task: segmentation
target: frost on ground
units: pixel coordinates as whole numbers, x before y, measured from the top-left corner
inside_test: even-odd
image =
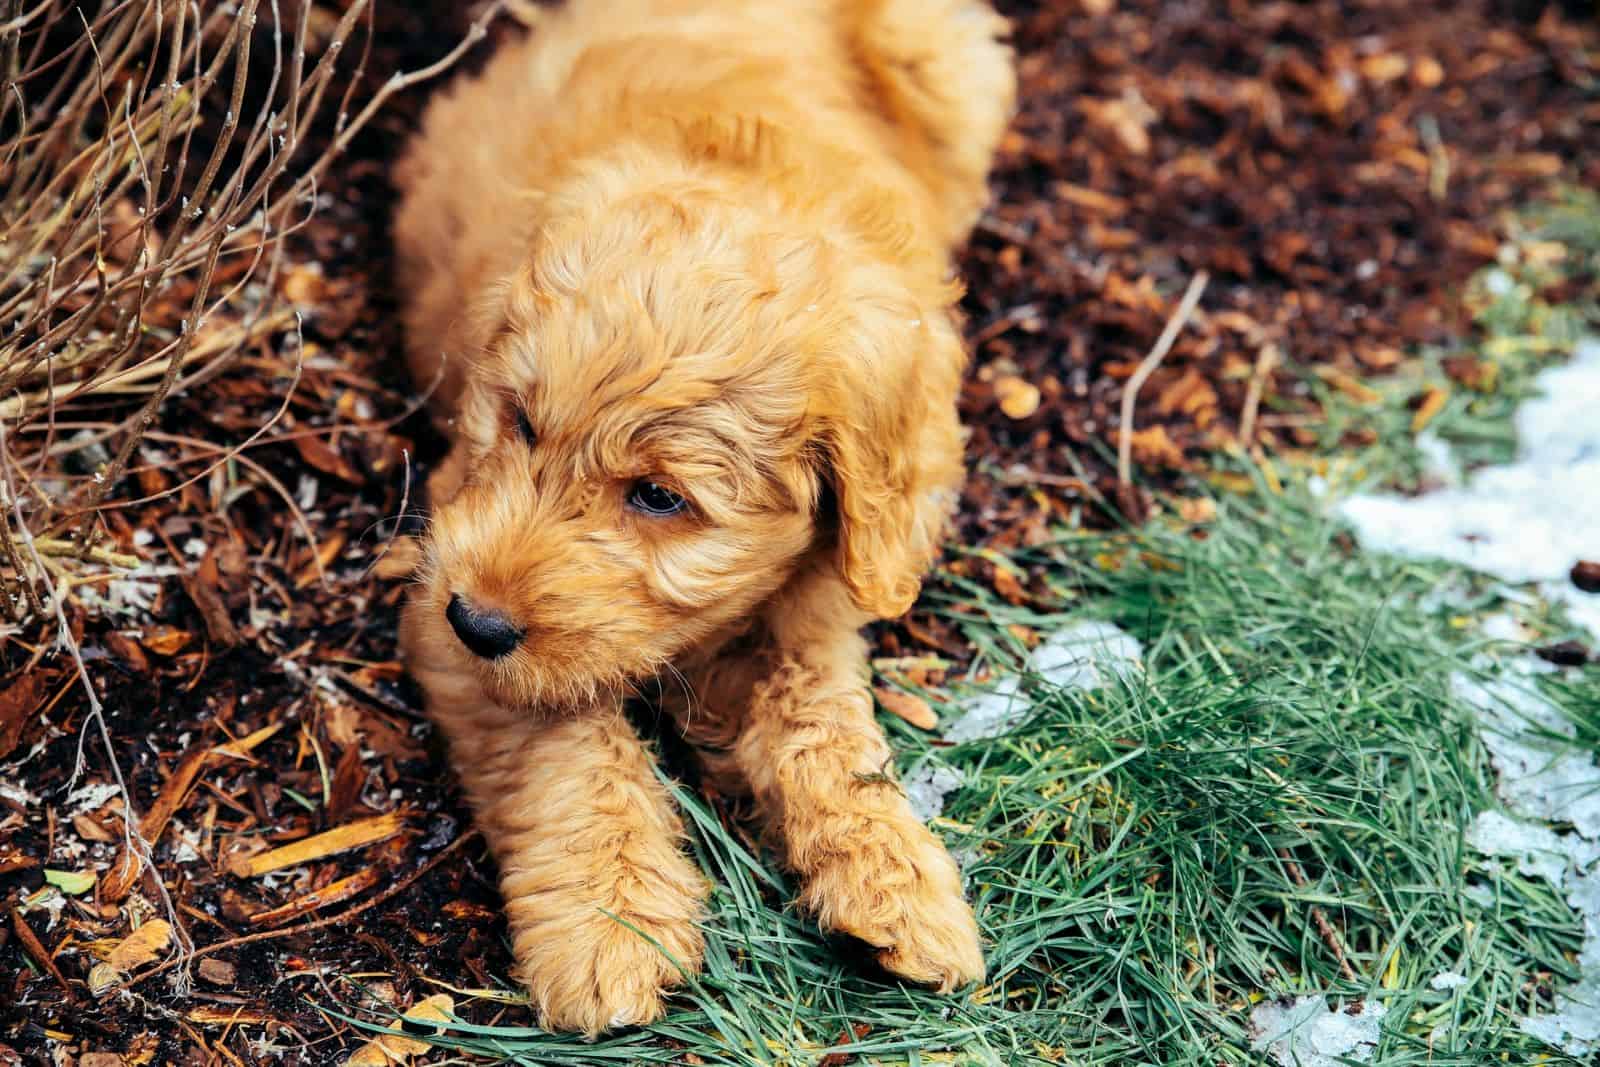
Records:
[[[1368,1000],[1357,1013],[1329,1008],[1322,995],[1297,998],[1288,1005],[1274,1001],[1262,1002],[1251,1012],[1250,1021],[1255,1038],[1253,1049],[1268,1052],[1276,1062],[1284,1067],[1338,1067],[1347,1062],[1365,1062],[1371,1058],[1379,1041],[1381,1021],[1386,1013],[1384,1005]]]
[[[1520,449],[1516,463],[1477,471],[1465,485],[1409,498],[1391,495],[1358,495],[1341,502],[1340,513],[1355,526],[1364,547],[1408,556],[1447,559],[1490,573],[1510,582],[1537,582],[1548,600],[1564,602],[1572,619],[1600,636],[1600,596],[1581,593],[1566,578],[1576,560],[1593,557],[1600,534],[1600,434],[1600,337],[1580,342],[1570,363],[1541,372],[1535,382],[1542,395],[1521,405],[1515,420]]]
[[[1023,671],[1057,688],[1095,690],[1118,678],[1126,678],[1139,666],[1143,651],[1140,642],[1110,622],[1083,619],[1054,632],[1030,653]],[[947,741],[962,742],[997,736],[1019,724],[1031,706],[1022,693],[1023,675],[1005,675],[990,690],[967,702],[967,712],[943,733]]]

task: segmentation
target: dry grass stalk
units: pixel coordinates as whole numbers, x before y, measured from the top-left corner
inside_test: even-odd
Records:
[[[1118,479],[1121,486],[1131,486],[1132,468],[1133,417],[1139,390],[1164,359],[1184,326],[1192,315],[1209,280],[1209,273],[1201,270],[1191,280],[1178,307],[1170,317],[1156,343],[1139,365],[1127,383],[1122,394],[1118,440]]]
[[[275,292],[286,240],[315,210],[319,179],[392,96],[449,68],[478,40],[505,5],[490,3],[452,53],[425,69],[388,79],[351,117],[352,96],[366,57],[343,63],[372,12],[371,0],[350,0],[333,26],[312,28],[313,3],[245,0],[236,5],[194,5],[175,0],[110,0],[89,17],[68,0],[0,0],[0,264],[0,417],[11,437],[17,502],[35,535],[70,536],[83,566],[96,538],[95,516],[121,481],[135,449],[168,396],[214,379],[249,343],[285,332],[293,319]],[[76,449],[57,439],[62,415],[90,395],[142,395],[143,401],[105,427],[112,454],[83,482],[63,478],[60,464]],[[8,505],[0,530],[0,588],[17,613],[47,616],[33,584],[39,576],[20,552]],[[312,155],[308,137],[335,111],[326,145]],[[350,86],[335,101],[336,74]]]

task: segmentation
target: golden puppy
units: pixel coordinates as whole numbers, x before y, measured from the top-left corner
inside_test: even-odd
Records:
[[[722,788],[751,794],[820,924],[867,941],[889,971],[945,991],[983,975],[978,933],[954,863],[884,773],[892,756],[874,719],[861,625],[903,613],[914,600],[963,476],[955,402],[964,354],[953,320],[949,257],[984,203],[986,170],[1013,103],[1014,79],[1000,17],[973,0],[573,0],[433,103],[403,165],[396,230],[411,366],[419,384],[439,383],[436,411],[453,447],[429,483],[435,512],[402,631],[405,650],[496,857],[519,971],[546,1026],[590,1032],[656,1018],[664,991],[700,962],[703,878],[681,851],[682,825],[621,705],[635,684],[668,671],[687,693],[670,710]]]

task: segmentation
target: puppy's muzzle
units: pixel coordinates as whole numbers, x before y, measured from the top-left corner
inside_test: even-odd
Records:
[[[488,659],[496,659],[509,654],[519,645],[526,633],[503,614],[475,606],[459,595],[452,595],[445,612],[448,621],[463,644],[476,655]]]

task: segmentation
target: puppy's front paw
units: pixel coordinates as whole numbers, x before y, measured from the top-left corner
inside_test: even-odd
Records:
[[[654,923],[630,917],[628,921],[646,936],[602,914],[564,931],[543,922],[517,932],[514,921],[514,950],[518,963],[518,975],[529,991],[542,1025],[548,1030],[577,1031],[593,1037],[606,1029],[652,1022],[663,1013],[663,994],[684,981],[678,964],[691,973],[698,969],[703,947],[701,931],[689,918]]]
[[[852,849],[820,867],[809,880],[805,897],[824,927],[842,931],[875,947],[878,961],[886,970],[944,993],[984,977],[985,969],[978,928],[971,908],[962,895],[958,869],[946,850],[921,823],[911,823],[896,831],[884,826],[875,827],[864,847]]]
[[[904,920],[893,943],[877,952],[878,962],[887,970],[919,984],[930,986],[943,994],[984,978],[985,968],[977,926],[970,907],[961,896],[928,894],[906,903]]]

